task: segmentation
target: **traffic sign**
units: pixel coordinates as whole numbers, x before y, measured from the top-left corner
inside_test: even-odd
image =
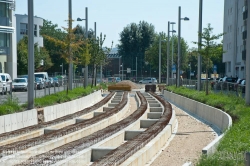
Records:
[[[131,68],[127,68],[127,73],[131,73]]]

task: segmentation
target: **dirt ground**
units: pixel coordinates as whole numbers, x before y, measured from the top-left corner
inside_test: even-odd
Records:
[[[161,152],[155,159],[154,161],[150,163],[150,166],[180,166],[187,162],[192,162],[195,166],[195,163],[198,159],[201,154],[203,148],[215,139],[217,136],[216,132],[214,132],[212,128],[209,126],[201,122],[190,116],[182,110],[177,107],[173,105],[173,107],[175,111],[177,120],[178,120],[178,127],[176,132],[174,133],[175,135],[171,141],[168,146],[164,147]]]

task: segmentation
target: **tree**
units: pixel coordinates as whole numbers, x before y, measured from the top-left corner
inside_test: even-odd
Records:
[[[17,61],[18,75],[27,74],[28,70],[28,37],[24,35],[23,39],[20,40],[17,45]],[[52,63],[48,53],[45,48],[39,48],[37,43],[35,43],[34,46],[34,65],[35,71],[39,71],[48,69],[49,68],[54,64]],[[43,62],[43,63],[40,62],[44,61]]]
[[[42,28],[41,26],[41,30],[40,32],[43,37],[44,41],[44,46],[50,56],[51,60],[54,65],[50,68],[45,71],[53,73],[56,71],[60,71],[60,66],[62,63],[65,64],[65,69],[67,68],[66,63],[66,61],[62,58],[61,51],[62,47],[60,46],[62,45],[55,41],[64,41],[66,37],[67,33],[63,31],[60,28],[59,29],[57,24],[53,24],[51,21],[45,20],[44,19],[43,26]]]
[[[145,63],[145,52],[146,50],[153,42],[155,34],[154,26],[144,21],[140,21],[139,24],[133,23],[125,27],[124,27],[123,31],[119,34],[120,38],[118,46],[118,52],[119,54],[122,58],[122,62],[124,66],[124,68],[130,68],[135,71],[136,61],[136,56],[137,58],[137,62],[138,66],[137,68],[138,72],[136,73],[143,75],[142,71],[144,67]]]
[[[150,65],[153,70],[157,70],[159,67],[159,43],[160,37],[162,41],[163,40],[167,41],[168,40],[166,34],[162,32],[163,33],[157,34],[156,34],[153,42],[147,50],[146,48],[145,55],[145,61],[149,62]],[[174,52],[173,56],[173,60],[174,64],[177,64],[178,58],[178,40],[177,36],[172,36],[170,39],[170,47],[169,66],[170,64],[169,69],[171,69],[172,63],[172,48],[171,44],[173,39],[174,46],[173,44],[173,52]],[[187,66],[188,50],[188,46],[186,42],[185,42],[183,38],[181,38],[181,51],[182,55],[181,62],[182,69],[186,70],[185,69],[189,66]],[[167,58],[167,42],[161,42],[161,53],[162,59],[161,57],[162,63],[162,73],[166,73],[167,71],[167,62],[166,64]]]
[[[202,39],[202,41],[201,43],[197,42],[192,42],[199,45],[200,47],[201,45],[201,49],[199,52],[202,56],[203,64],[205,68],[206,74],[206,95],[208,95],[208,72],[209,68],[212,68],[213,63],[211,59],[213,57],[217,57],[218,55],[222,55],[223,51],[223,50],[216,46],[215,40],[217,40],[222,36],[225,34],[221,33],[217,35],[213,35],[212,33],[213,29],[210,24],[209,23],[207,28],[203,28],[203,32],[198,34]]]

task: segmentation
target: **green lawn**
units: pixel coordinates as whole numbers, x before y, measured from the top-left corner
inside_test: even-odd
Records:
[[[202,155],[197,164],[199,166],[227,166],[244,165],[244,152],[250,152],[250,107],[245,104],[245,100],[241,98],[234,95],[227,95],[220,93],[216,93],[216,94],[211,91],[210,90],[209,95],[205,95],[204,91],[200,91],[193,90],[183,87],[177,88],[174,86],[167,86],[166,89],[175,93],[186,97],[203,103],[220,109],[228,113],[232,117],[233,121],[233,125],[226,133],[219,145],[216,153],[210,156]]]
[[[35,107],[38,108],[52,105],[69,101],[85,96],[91,93],[95,90],[99,90],[101,86],[97,86],[92,88],[89,86],[85,89],[83,87],[79,87],[68,91],[68,95],[65,91],[58,92],[54,94],[44,96],[44,97],[34,99]],[[15,97],[14,97],[11,99],[9,95],[7,99],[3,104],[0,105],[0,115],[3,115],[22,111],[27,110],[27,103],[22,105],[19,105],[18,99]],[[103,89],[107,89],[107,85],[105,84],[101,84],[101,85]]]

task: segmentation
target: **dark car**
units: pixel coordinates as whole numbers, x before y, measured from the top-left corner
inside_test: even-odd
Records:
[[[38,90],[39,89],[44,89],[45,87],[45,86],[44,82],[42,78],[35,77],[35,82]]]
[[[49,77],[48,80],[49,80],[48,85],[49,83],[49,87],[53,87],[54,85],[54,81],[52,77]]]
[[[238,78],[230,77],[225,77],[223,78],[223,82],[222,86],[223,90],[226,90],[228,87],[228,90],[233,90],[234,88],[234,84],[236,83],[237,79]]]
[[[59,81],[57,77],[53,77],[53,80],[54,86],[59,87],[60,86]]]

